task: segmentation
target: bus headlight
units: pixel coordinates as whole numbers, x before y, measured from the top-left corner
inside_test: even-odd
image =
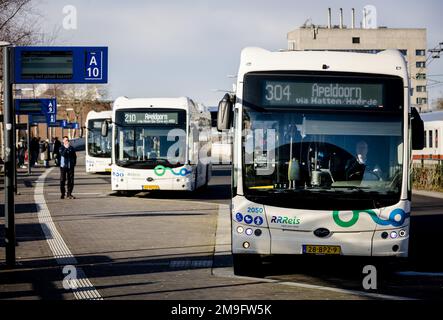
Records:
[[[250,228],[246,229],[246,233],[245,231],[246,235],[251,236],[253,234],[253,230]]]
[[[404,230],[400,230],[399,233],[400,238],[401,237],[405,237],[406,235],[406,231]]]
[[[239,226],[237,229],[237,231],[239,234],[243,233],[244,229],[242,226]]]
[[[398,237],[398,233],[396,231],[392,231],[390,234],[390,236],[392,239],[396,239]]]
[[[243,248],[246,249],[250,248],[250,243],[248,242],[244,242],[243,244]]]

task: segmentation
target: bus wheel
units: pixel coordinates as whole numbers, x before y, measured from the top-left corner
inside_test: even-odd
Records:
[[[201,187],[204,191],[205,190],[208,188],[209,184],[209,164],[206,169],[206,171],[205,184]]]
[[[135,196],[138,192],[136,191],[117,191],[117,195],[123,197],[131,197]]]
[[[235,275],[244,276],[254,276],[258,277],[262,276],[263,270],[263,266],[261,257],[257,254],[233,254],[233,267]]]

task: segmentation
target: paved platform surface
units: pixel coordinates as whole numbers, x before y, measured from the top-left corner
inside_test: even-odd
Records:
[[[362,290],[361,262],[340,263],[326,270],[324,260],[304,261],[302,265],[296,260],[278,261],[278,257],[267,262],[264,273],[260,278],[233,277],[230,252],[229,225],[230,167],[217,167],[208,189],[194,193],[181,193],[139,194],[134,197],[119,197],[110,190],[110,175],[87,175],[84,171],[84,160],[81,155],[76,172],[75,200],[60,200],[57,167],[50,170],[37,168],[31,177],[19,173],[19,194],[16,198],[17,207],[18,265],[14,270],[7,270],[4,265],[3,219],[0,217],[0,299],[88,299],[92,298],[119,299],[229,300],[236,299],[256,300],[349,299],[442,298],[443,266],[435,260],[436,250],[442,243],[439,235],[443,220],[443,204],[440,198],[415,195],[411,231],[411,259],[401,270],[385,279],[379,290],[369,292]],[[76,270],[79,280],[77,289],[64,288],[72,270]],[[5,199],[1,190],[0,197]]]

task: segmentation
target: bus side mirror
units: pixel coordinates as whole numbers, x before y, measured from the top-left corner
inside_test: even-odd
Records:
[[[228,94],[226,94],[220,102],[218,107],[217,122],[217,127],[218,131],[220,131],[229,130],[231,126],[233,110],[232,111],[233,105],[231,100],[231,96]]]
[[[411,110],[411,119],[412,149],[415,150],[423,150],[424,146],[424,124],[416,108],[413,107]]]
[[[101,133],[102,137],[107,137],[108,135],[109,130],[109,126],[108,121],[103,121],[101,129]]]

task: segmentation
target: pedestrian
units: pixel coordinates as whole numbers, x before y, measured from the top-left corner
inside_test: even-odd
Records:
[[[76,164],[77,156],[74,147],[70,143],[69,139],[66,135],[63,139],[63,144],[60,149],[60,154],[61,158],[60,165],[60,183],[61,199],[65,199],[65,193],[68,199],[76,199],[72,194],[73,189],[74,185],[74,171]],[[66,194],[65,186],[67,180],[67,187],[68,189]]]
[[[29,150],[30,154],[29,165],[32,167],[34,167],[37,161],[38,157],[39,149],[39,145],[38,141],[36,137],[33,137],[30,143]]]
[[[44,154],[43,152],[44,158],[43,156],[45,168],[49,168],[49,163],[51,159],[51,155],[50,148],[49,139],[46,139],[44,142]]]
[[[44,162],[45,158],[46,146],[45,141],[41,140],[41,138],[37,138],[39,139],[39,157],[42,162]]]
[[[17,150],[17,154],[18,166],[19,168],[23,168],[24,166],[25,156],[26,150],[25,146],[23,142],[19,142]]]
[[[53,150],[53,158],[55,159],[55,163],[58,168],[60,165],[60,149],[62,145],[58,137],[55,137],[54,141]]]

